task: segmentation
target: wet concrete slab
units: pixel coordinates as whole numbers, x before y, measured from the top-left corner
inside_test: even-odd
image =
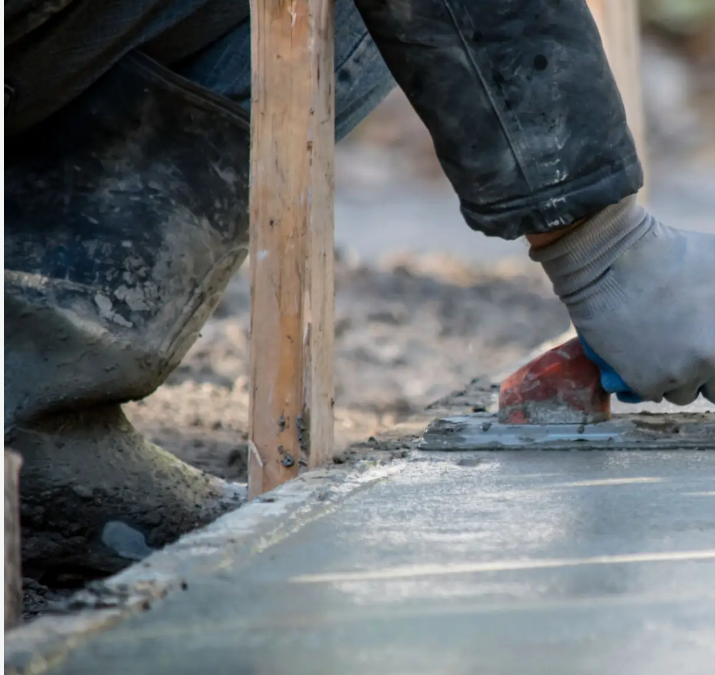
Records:
[[[223,555],[221,565],[195,565],[184,575],[187,589],[170,593],[147,612],[131,616],[81,644],[47,670],[55,675],[152,675],[321,673],[352,674],[517,673],[642,675],[710,673],[715,662],[715,453],[701,451],[572,453],[527,451],[519,452],[417,453],[359,488],[303,506],[280,536],[260,536],[248,554]],[[235,524],[224,522],[224,536]]]

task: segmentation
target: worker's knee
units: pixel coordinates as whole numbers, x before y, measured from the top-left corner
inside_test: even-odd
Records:
[[[28,421],[47,412],[145,396],[161,383],[194,341],[232,275],[246,256],[248,232],[247,202],[249,135],[247,120],[238,109],[171,74],[145,57],[131,57],[114,69],[82,97],[14,143],[6,152],[5,179],[5,407],[6,433],[17,421]]]

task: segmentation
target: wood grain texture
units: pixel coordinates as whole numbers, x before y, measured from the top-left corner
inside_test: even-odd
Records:
[[[638,0],[587,0],[589,6],[599,28],[609,62],[624,102],[629,126],[633,135],[641,162],[647,170],[647,158],[646,135],[640,73],[640,27],[638,7]],[[647,173],[646,183],[640,194],[641,202],[647,198]]]
[[[333,60],[333,0],[252,0],[252,128],[250,205],[251,227],[250,259],[252,280],[250,437],[259,456],[249,458],[249,496],[269,490],[298,475],[299,464],[312,468],[331,458],[333,450],[333,348],[334,319],[333,236],[334,75]]]
[[[19,474],[22,463],[20,455],[6,448],[4,452],[4,599],[4,631],[18,624],[22,615],[22,605],[23,601],[21,565],[21,539],[19,505]]]

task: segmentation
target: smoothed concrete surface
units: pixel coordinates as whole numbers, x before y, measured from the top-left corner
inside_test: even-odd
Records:
[[[188,590],[171,593],[146,613],[131,617],[80,645],[49,672],[59,675],[347,674],[517,674],[699,675],[711,672],[715,661],[715,453],[703,452],[526,452],[422,454],[393,466],[379,481],[366,481],[360,490],[346,490],[322,510],[306,508],[282,536],[267,539],[249,555],[203,570],[197,565],[186,577]]]

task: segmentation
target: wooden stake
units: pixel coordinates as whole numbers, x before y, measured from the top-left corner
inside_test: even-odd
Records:
[[[298,475],[299,463],[314,467],[330,459],[333,449],[333,348],[334,316],[333,242],[334,73],[333,62],[333,0],[251,0],[252,55],[252,127],[250,207],[251,225],[250,259],[252,279],[250,439],[254,446],[249,458],[249,497],[270,490]]]
[[[22,591],[20,521],[19,512],[19,473],[22,462],[21,456],[11,450],[5,449],[4,454],[4,604],[4,630],[6,631],[18,623],[22,615],[23,596]]]
[[[628,122],[635,141],[641,162],[645,171],[647,162],[646,134],[640,74],[640,26],[638,8],[638,0],[587,0],[599,28],[609,62],[625,105]],[[640,194],[641,201],[647,200],[647,175],[646,182]]]

